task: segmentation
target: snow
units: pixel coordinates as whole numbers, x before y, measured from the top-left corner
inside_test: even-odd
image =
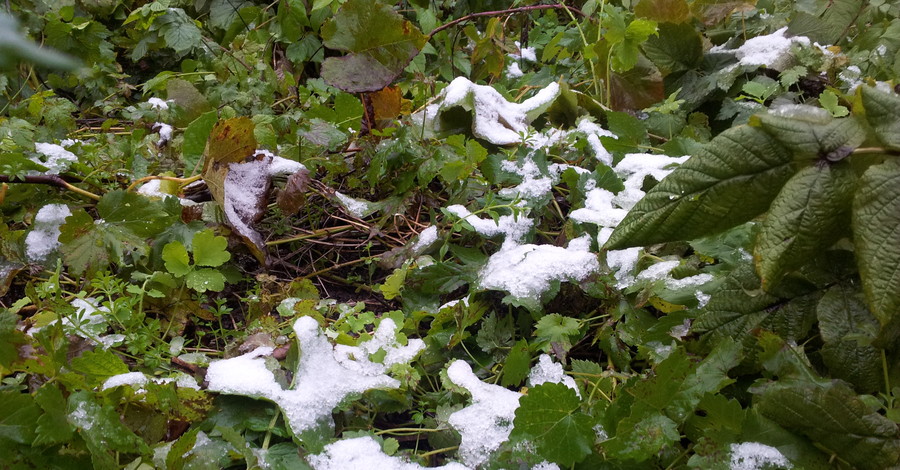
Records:
[[[340,440],[326,446],[320,454],[307,456],[307,462],[316,470],[376,469],[381,470],[418,470],[428,468],[398,457],[390,456],[384,453],[377,441],[369,435],[356,438]],[[464,470],[468,468],[458,463],[449,463],[443,466],[430,468],[444,470]]]
[[[164,180],[158,179],[154,179],[143,184],[138,188],[137,193],[152,198],[161,198],[176,197],[182,206],[193,206],[199,204],[188,199],[178,197],[172,194],[166,193],[161,190],[162,182]]]
[[[513,61],[509,63],[506,73],[506,77],[512,79],[522,77],[524,73],[519,66],[518,62]]]
[[[128,373],[119,374],[108,378],[101,386],[101,391],[116,387],[127,385],[131,386],[136,389],[140,388],[148,382],[146,375],[141,372],[130,372]]]
[[[521,43],[519,41],[515,41],[515,45],[519,52],[510,53],[509,56],[515,59],[521,59],[526,60],[532,62],[536,62],[537,60],[535,48],[531,47],[521,47]]]
[[[346,397],[376,388],[397,388],[400,382],[385,374],[392,365],[410,361],[425,347],[421,339],[409,339],[407,346],[400,346],[396,341],[397,327],[391,319],[383,319],[371,339],[356,346],[339,345],[332,346],[313,318],[303,316],[293,324],[301,355],[292,388],[285,390],[276,382],[273,372],[267,368],[264,358],[272,353],[272,347],[262,347],[241,356],[212,362],[207,371],[208,391],[266,399],[278,404],[295,434],[315,428],[322,423],[332,428],[331,413]],[[371,362],[370,355],[382,349],[387,353],[382,364]]]
[[[35,143],[35,151],[43,155],[31,157],[30,160],[47,168],[44,173],[36,172],[38,174],[56,175],[67,170],[71,164],[78,160],[77,156],[60,145],[48,143]]]
[[[780,71],[788,67],[792,59],[791,49],[794,44],[806,46],[812,45],[810,39],[804,36],[787,37],[787,31],[788,27],[784,27],[772,33],[752,38],[736,49],[728,49],[722,46],[717,46],[710,49],[710,53],[725,52],[733,53],[739,61],[738,65],[751,66],[764,66]],[[821,49],[825,48],[817,45]]]
[[[369,202],[353,198],[336,191],[335,196],[348,212],[355,217],[362,218],[372,213],[371,206]]]
[[[546,354],[542,354],[539,358],[538,363],[530,371],[528,379],[530,386],[536,386],[545,383],[560,383],[575,391],[580,399],[581,395],[573,378],[565,375],[562,365],[553,361],[551,357]]]
[[[551,83],[530,98],[520,103],[510,102],[491,86],[474,84],[465,77],[457,77],[439,94],[439,102],[427,107],[419,117],[427,128],[438,133],[453,130],[443,128],[438,115],[443,111],[457,106],[474,113],[472,133],[477,137],[497,145],[507,145],[520,143],[529,132],[529,123],[549,108],[559,93],[560,89],[558,83]]]
[[[68,414],[68,421],[76,427],[86,431],[91,429],[93,425],[93,416],[97,410],[93,409],[89,410],[88,407],[95,408],[99,406],[89,402],[83,401],[78,403],[77,407],[72,412]]]
[[[411,251],[414,253],[418,253],[426,249],[438,239],[438,231],[436,226],[433,225],[426,228],[419,233],[416,242],[411,247]]]
[[[610,137],[617,138],[616,135],[593,122],[587,118],[581,118],[577,124],[577,130],[585,134],[588,142],[594,152],[594,155],[597,160],[608,166],[612,165],[612,155],[605,148],[600,141],[600,137]]]
[[[503,247],[511,248],[521,242],[531,229],[534,221],[522,215],[506,215],[500,216],[496,222],[492,219],[487,219],[481,218],[472,213],[462,205],[451,205],[445,209],[452,214],[464,220],[472,226],[476,232],[484,236],[489,237],[500,235],[504,235]]]
[[[764,468],[771,468],[775,466],[782,468],[792,468],[793,466],[783,454],[775,448],[770,446],[755,442],[745,442],[738,444],[731,444],[731,460],[730,462],[732,470],[760,470]]]
[[[534,466],[533,466],[531,470],[560,470],[559,466],[557,464],[550,462],[544,461]]]
[[[65,221],[66,217],[71,215],[70,209],[65,204],[49,204],[42,207],[35,216],[32,231],[27,234],[25,242],[26,255],[29,260],[35,262],[43,261],[61,245],[58,239],[60,232],[60,227]]]
[[[472,395],[472,404],[450,415],[449,424],[461,434],[461,442],[458,453],[465,465],[474,468],[487,461],[492,453],[507,441],[512,430],[515,412],[519,405],[520,394],[500,386],[487,384],[479,380],[465,361],[457,360],[448,367],[447,374],[452,383],[467,390]]]
[[[541,173],[540,169],[534,161],[531,155],[523,156],[519,161],[503,161],[500,168],[504,171],[520,175],[523,179],[519,185],[511,188],[504,188],[499,191],[500,195],[506,197],[513,198],[517,196],[530,201],[534,201],[550,194],[552,187],[558,180],[558,174],[565,170],[568,166],[558,165],[553,165],[547,168],[553,173],[549,176]]]
[[[649,280],[651,281],[664,279],[671,270],[680,265],[680,261],[664,261],[652,265],[640,272],[637,276],[637,280]]]
[[[550,288],[552,281],[582,281],[600,268],[596,255],[590,251],[590,240],[587,235],[570,241],[567,248],[550,245],[542,245],[528,244],[506,247],[491,256],[479,275],[479,285],[486,289],[506,291],[515,298],[539,303],[541,295]]]
[[[156,97],[152,97],[147,100],[147,102],[152,109],[161,110],[167,110],[169,107],[167,101]]]
[[[167,144],[172,139],[173,129],[171,125],[163,123],[155,122],[151,128],[153,131],[158,133],[160,137],[156,143],[156,147],[161,147]]]
[[[255,220],[260,210],[259,204],[265,197],[270,185],[270,176],[267,170],[271,162],[266,159],[241,163],[231,163],[224,184],[224,200],[223,209],[230,224],[236,231],[261,245],[262,241],[261,236],[252,229],[250,225]]]

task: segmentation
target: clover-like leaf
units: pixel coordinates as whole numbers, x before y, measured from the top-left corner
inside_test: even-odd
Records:
[[[190,288],[202,293],[208,290],[216,292],[223,291],[225,284],[225,279],[224,275],[217,271],[212,269],[197,269],[188,273],[185,278],[186,285]]]
[[[169,272],[178,277],[182,277],[188,274],[191,270],[189,254],[183,244],[178,241],[174,241],[165,245],[162,252],[162,257],[165,263],[166,268]]]
[[[210,230],[204,230],[195,234],[192,240],[192,250],[195,265],[213,267],[221,266],[231,258],[231,254],[227,250],[227,239],[221,236],[217,236]]]
[[[513,436],[527,437],[536,447],[541,456],[569,468],[591,454],[594,437],[592,418],[579,410],[580,401],[574,390],[560,383],[547,382],[530,389],[528,394],[519,399],[520,405],[515,414]]]

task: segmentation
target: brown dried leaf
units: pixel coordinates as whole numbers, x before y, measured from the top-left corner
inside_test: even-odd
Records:
[[[310,172],[306,168],[291,175],[288,179],[285,188],[278,195],[276,201],[279,207],[284,214],[295,214],[304,204],[306,200],[306,194],[308,190],[310,181]]]

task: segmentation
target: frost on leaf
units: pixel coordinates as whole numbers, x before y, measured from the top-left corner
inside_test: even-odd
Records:
[[[315,470],[373,469],[388,470],[419,470],[427,468],[450,470],[466,470],[466,467],[457,463],[451,463],[438,467],[424,467],[418,464],[407,461],[399,457],[390,456],[385,454],[378,442],[369,436],[341,440],[325,446],[324,451],[319,454],[310,456],[306,459]]]
[[[410,339],[406,346],[399,345],[396,336],[398,328],[391,319],[383,319],[371,339],[356,346],[339,345],[333,346],[319,329],[315,320],[309,317],[302,317],[295,322],[294,327],[301,355],[292,388],[285,390],[276,382],[274,374],[267,368],[263,358],[272,352],[272,348],[262,347],[236,358],[211,362],[207,374],[210,391],[270,400],[280,407],[294,433],[298,434],[322,425],[333,427],[332,410],[349,396],[380,388],[397,388],[401,383],[387,375],[388,369],[394,364],[408,363],[425,347],[421,339]],[[382,363],[371,362],[370,357],[381,349],[386,353]]]
[[[458,107],[472,114],[472,134],[495,145],[508,145],[522,142],[524,135],[529,132],[529,124],[537,117],[548,109],[558,95],[560,89],[558,83],[552,83],[530,98],[520,103],[509,102],[500,93],[490,86],[476,85],[464,77],[457,77],[442,92],[437,103],[427,107],[419,118],[424,120],[425,129],[436,134],[455,133],[460,131],[463,120],[455,121],[456,114],[447,111]]]
[[[488,460],[491,454],[507,441],[512,430],[515,412],[519,405],[520,394],[499,386],[484,383],[478,379],[465,361],[457,360],[451,364],[447,371],[449,379],[456,385],[466,389],[472,396],[472,405],[452,414],[449,419],[450,424],[462,437],[459,452],[460,457],[467,466],[476,467]]]

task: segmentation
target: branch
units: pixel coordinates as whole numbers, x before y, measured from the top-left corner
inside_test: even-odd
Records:
[[[499,16],[537,10],[552,9],[565,9],[578,14],[583,17],[588,17],[585,13],[575,8],[560,4],[546,4],[542,5],[533,5],[497,11],[490,11],[474,13],[454,20],[440,26],[431,31],[428,36],[428,41],[436,34],[441,31],[447,29],[460,23],[480,17],[495,16]]]
[[[95,194],[72,185],[65,181],[57,175],[37,175],[25,176],[21,178],[13,178],[8,175],[0,175],[0,183],[13,183],[36,184],[43,184],[55,186],[71,191],[94,200],[98,201],[102,198]]]

